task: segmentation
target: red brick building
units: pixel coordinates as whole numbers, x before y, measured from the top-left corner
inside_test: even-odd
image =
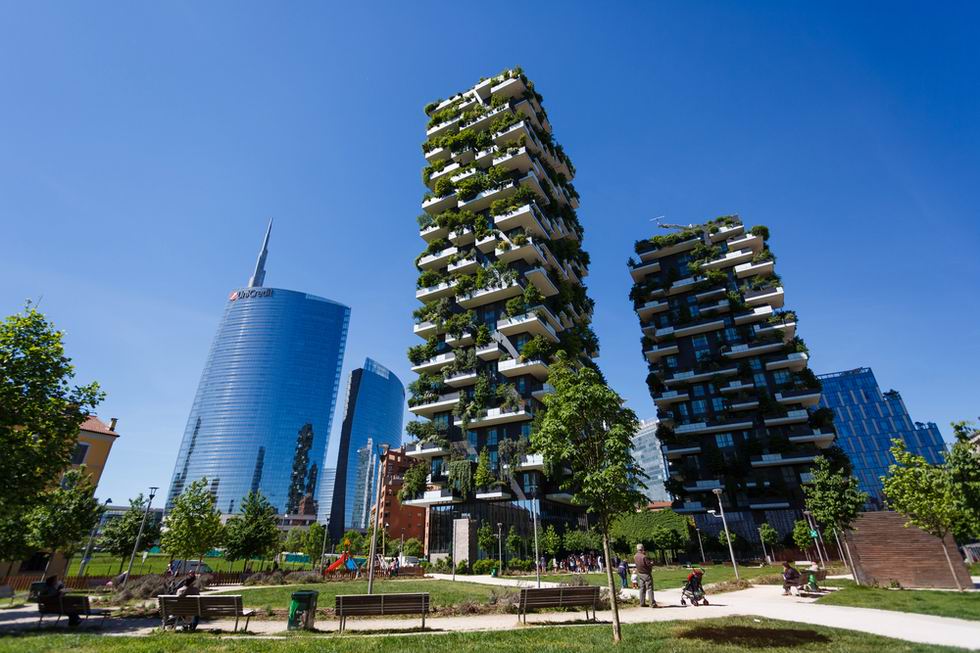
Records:
[[[382,496],[383,504],[382,519],[391,542],[400,541],[403,536],[406,541],[413,537],[424,543],[425,534],[426,508],[402,506],[397,494],[402,486],[403,473],[416,462],[407,457],[403,447],[398,449],[389,449],[381,461]],[[373,505],[371,512],[372,520],[376,519]]]

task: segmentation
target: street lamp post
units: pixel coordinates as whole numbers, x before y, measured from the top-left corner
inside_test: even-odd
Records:
[[[534,543],[535,565],[536,572],[537,588],[540,589],[541,585],[541,568],[539,551],[538,546],[538,537],[537,514],[536,509],[532,509],[532,518],[534,538]]]
[[[724,529],[732,563],[736,580],[740,580],[737,565],[734,554],[731,538],[727,524],[727,520],[725,516],[722,500],[722,492],[721,488],[714,488],[712,491],[717,497]]]
[[[92,530],[81,562],[78,576],[85,576],[85,571],[90,560],[91,552],[94,542],[94,538],[99,528],[99,525],[103,522],[103,518],[100,516],[100,520]],[[102,505],[107,506],[112,502],[111,498],[107,498]]]
[[[136,553],[139,547],[141,538],[143,533],[150,509],[152,501],[158,488],[159,487],[150,487],[149,490],[150,490],[147,503],[131,556],[126,574],[121,584],[124,587],[128,581],[134,561]]]
[[[695,527],[699,545],[699,547],[702,559],[702,564],[706,564],[706,559],[703,547],[703,545],[699,527]]]
[[[503,524],[498,522],[497,527],[498,525],[498,563],[500,568],[498,573],[501,577],[504,572],[503,566],[502,555],[502,528]]]
[[[367,594],[373,594],[374,568],[375,570],[378,531],[382,524],[381,516],[382,514],[382,493],[381,462],[380,458],[384,458],[387,453],[389,444],[380,444],[380,453],[378,472],[375,510],[375,519],[370,548],[370,555],[368,563],[368,583]]]

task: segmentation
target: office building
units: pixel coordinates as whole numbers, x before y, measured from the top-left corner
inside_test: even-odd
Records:
[[[243,498],[252,490],[261,492],[282,515],[317,515],[318,474],[322,466],[336,401],[350,314],[348,306],[307,293],[263,286],[269,234],[268,230],[249,286],[231,291],[197,390],[180,447],[166,505],[168,510],[187,484],[205,477],[221,512],[227,514],[237,513]]]
[[[895,461],[890,453],[892,439],[901,439],[910,452],[923,457],[931,464],[944,463],[946,446],[936,423],[912,422],[900,393],[894,389],[882,393],[872,369],[866,367],[826,374],[817,377],[822,383],[822,395],[820,405],[834,411],[837,443],[848,455],[861,490],[868,493],[870,506],[880,508],[883,501],[881,477],[887,475],[888,467]]]
[[[809,369],[807,347],[797,335],[796,313],[784,309],[784,290],[768,245],[769,230],[761,225],[748,231],[737,216],[726,216],[635,243],[639,260],[630,260],[630,271],[634,284],[631,294],[643,333],[642,352],[649,369],[647,382],[661,421],[657,431],[669,464],[667,490],[675,497],[675,510],[693,515],[698,527],[711,534],[720,531],[722,521],[707,511],[717,509],[720,496],[730,527],[746,540],[757,537],[756,526],[767,522],[785,536],[804,507],[801,483],[807,479],[814,457],[834,443],[832,416],[826,411],[810,411],[820,401],[819,383]]]
[[[641,421],[639,429],[633,438],[632,453],[638,465],[647,474],[647,478],[643,481],[647,488],[641,491],[650,502],[670,502],[671,498],[665,487],[666,477],[666,464],[661,443],[656,434],[659,421],[655,419]]]
[[[467,514],[477,527],[487,523],[530,536],[532,512],[560,530],[584,522],[583,513],[559,487],[559,480],[545,477],[542,457],[526,454],[533,417],[544,408],[541,400],[551,389],[547,382],[552,356],[560,349],[582,364],[589,364],[599,346],[589,324],[593,307],[583,283],[589,260],[580,244],[584,232],[577,218],[578,196],[571,182],[575,169],[552,135],[552,128],[535,87],[518,68],[481,82],[463,92],[426,106],[429,122],[423,151],[428,162],[422,177],[429,189],[424,198],[419,224],[425,248],[415,261],[419,270],[415,335],[424,341],[408,352],[418,379],[410,385],[410,411],[425,420],[409,424],[409,434],[419,439],[405,454],[430,466],[429,482],[406,504],[429,507],[428,551],[435,556],[449,553],[453,521]],[[471,487],[470,479],[483,452],[495,481],[487,487]]]
[[[406,456],[404,448],[388,449],[381,457],[381,494],[383,502],[382,520],[383,528],[390,540],[399,542],[413,537],[424,543],[426,512],[425,508],[401,504],[398,494],[403,484],[403,475],[413,464],[425,464],[413,460]],[[373,500],[370,515],[371,524],[376,518],[376,500]]]
[[[350,529],[363,530],[367,528],[369,510],[375,499],[378,448],[385,446],[396,449],[401,443],[405,398],[405,390],[400,380],[388,368],[367,357],[363,367],[353,370],[348,381],[345,416],[342,426],[334,463],[327,473],[331,478],[330,487],[325,486],[324,491],[330,499],[321,501],[321,512],[330,514],[328,522],[331,539],[337,543],[345,531]]]

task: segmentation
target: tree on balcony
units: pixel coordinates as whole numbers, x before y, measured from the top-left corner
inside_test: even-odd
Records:
[[[429,470],[428,465],[419,462],[412,465],[404,472],[402,485],[398,492],[398,499],[402,502],[416,498],[425,491]]]
[[[546,412],[531,435],[531,443],[552,465],[569,468],[571,472],[560,485],[563,489],[572,493],[574,502],[585,507],[595,516],[597,528],[602,536],[604,558],[610,560],[610,531],[613,519],[618,515],[633,510],[645,500],[640,492],[645,486],[642,481],[645,475],[632,456],[632,438],[638,429],[639,422],[634,412],[624,407],[621,397],[607,386],[599,372],[589,367],[576,367],[565,352],[559,352],[548,379],[556,390],[544,398]],[[618,608],[618,592],[611,568],[607,564],[607,579],[613,616],[613,640],[618,643],[622,638]]]

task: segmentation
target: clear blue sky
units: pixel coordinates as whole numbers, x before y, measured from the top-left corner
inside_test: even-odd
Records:
[[[109,395],[99,414],[120,417],[120,432],[99,492],[120,502],[149,485],[167,486],[196,385],[229,290],[247,282],[268,216],[275,216],[266,283],[328,296],[353,307],[345,372],[369,355],[411,381],[405,348],[419,341],[411,334],[416,254],[423,248],[413,219],[420,211],[424,105],[517,63],[537,82],[559,139],[577,166],[585,244],[594,261],[589,281],[604,373],[642,417],[653,416],[625,266],[635,239],[650,235],[654,215],[685,223],[732,212],[770,227],[789,307],[798,310],[816,373],[871,365],[883,387],[900,389],[915,420],[938,422],[949,438],[949,421],[978,416],[980,249],[980,11],[976,4],[828,3],[439,3],[157,3],[1,2],[0,10],[0,313],[10,314],[31,297],[63,328],[81,380],[99,380]]]

